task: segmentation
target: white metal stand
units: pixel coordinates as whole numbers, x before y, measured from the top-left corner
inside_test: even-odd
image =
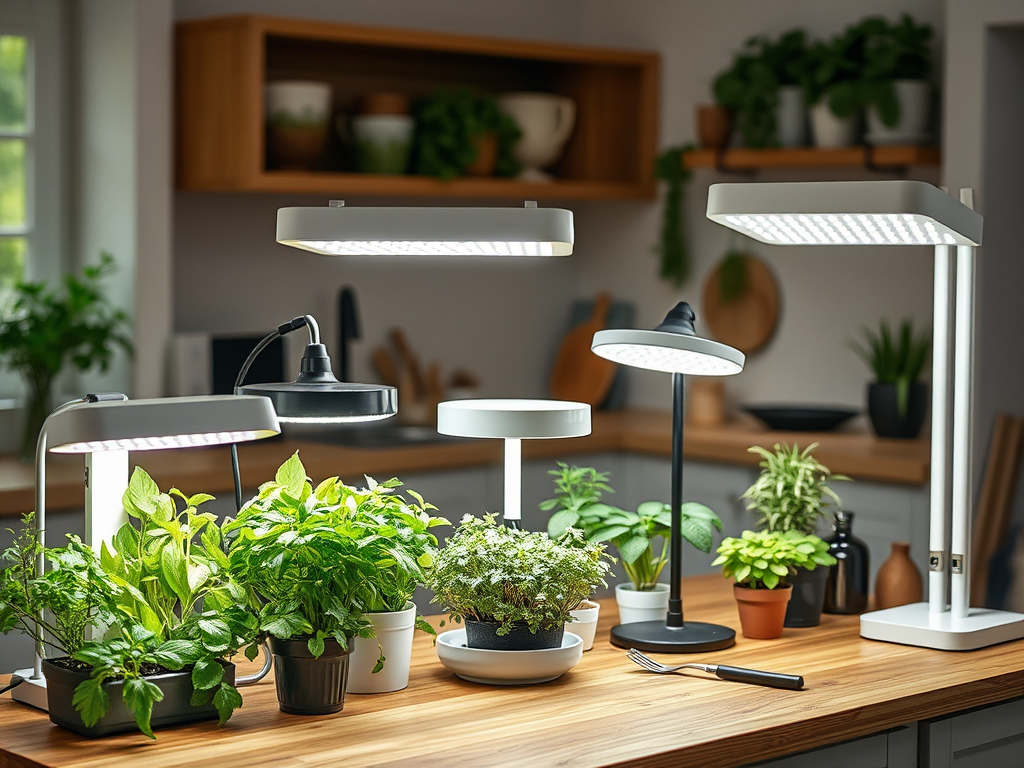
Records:
[[[929,585],[929,601],[862,614],[859,633],[866,638],[945,650],[971,650],[1024,637],[1024,614],[970,607],[970,553],[972,514],[970,481],[975,251],[974,246],[957,246],[955,326],[950,319],[949,247],[937,246],[935,250],[933,373]],[[951,528],[951,553],[946,550],[946,471],[949,449],[947,380],[949,375],[948,348],[950,327],[955,327],[953,397]],[[973,191],[961,190],[961,203],[973,209]],[[950,577],[950,604],[946,602],[946,575]]]
[[[520,521],[522,516],[521,511],[521,438],[505,438],[504,443],[504,503],[503,516],[505,520]]]

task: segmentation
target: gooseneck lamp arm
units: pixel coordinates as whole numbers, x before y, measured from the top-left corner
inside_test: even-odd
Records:
[[[309,328],[310,344],[320,344],[319,326],[311,314],[293,318],[293,319],[283,324],[260,341],[248,356],[241,367],[233,388],[233,394],[241,394],[240,389],[251,366],[260,353],[270,344],[277,339],[303,327]],[[237,443],[232,443],[230,447],[236,506],[236,511],[240,511],[242,506],[242,490],[237,450]]]

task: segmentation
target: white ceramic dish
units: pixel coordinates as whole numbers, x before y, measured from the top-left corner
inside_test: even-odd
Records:
[[[441,663],[459,677],[470,682],[495,685],[525,685],[546,682],[556,679],[578,663],[583,654],[583,641],[576,633],[564,632],[561,648],[523,651],[503,651],[484,649],[473,649],[466,646],[466,635],[465,628],[442,633],[438,636],[436,648]]]

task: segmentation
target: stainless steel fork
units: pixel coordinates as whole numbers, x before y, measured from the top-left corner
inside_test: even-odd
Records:
[[[648,671],[660,674],[673,673],[683,669],[696,669],[706,673],[715,675],[720,679],[764,686],[795,690],[803,689],[804,681],[802,676],[779,673],[715,664],[689,663],[672,666],[667,666],[632,647],[627,653],[628,658]]]

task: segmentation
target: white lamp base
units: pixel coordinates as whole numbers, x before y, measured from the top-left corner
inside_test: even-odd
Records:
[[[1024,638],[1024,614],[980,608],[970,608],[967,618],[954,618],[949,611],[939,613],[930,611],[927,603],[920,602],[862,614],[860,618],[860,635],[865,638],[921,647],[955,651],[969,651],[1017,639]]]
[[[18,670],[14,673],[25,680],[11,691],[12,699],[32,706],[44,711],[48,711],[46,681],[45,677],[31,679],[35,671],[31,668]]]

